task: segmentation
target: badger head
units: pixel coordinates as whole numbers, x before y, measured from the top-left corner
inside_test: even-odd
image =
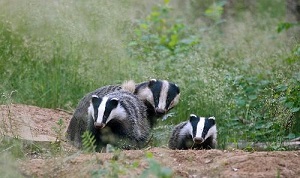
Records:
[[[195,144],[199,144],[203,143],[206,139],[212,136],[215,136],[216,132],[215,118],[213,117],[206,118],[202,117],[199,117],[193,114],[191,114],[188,122],[190,123],[191,127],[190,131],[190,135],[192,135],[193,140]]]
[[[126,115],[125,110],[121,107],[120,102],[118,98],[111,98],[107,96],[106,96],[102,98],[97,96],[98,95],[93,95],[92,98],[89,111],[94,121],[94,125],[95,127],[100,129],[105,127],[107,123],[113,119],[118,118],[122,118]]]
[[[137,87],[135,93],[136,94],[138,95],[140,99],[144,101],[148,107],[151,106],[152,110],[154,110],[156,116],[161,116],[165,114],[170,110],[176,105],[178,104],[180,96],[180,90],[178,86],[165,80],[160,80],[152,79],[146,83],[141,87]]]

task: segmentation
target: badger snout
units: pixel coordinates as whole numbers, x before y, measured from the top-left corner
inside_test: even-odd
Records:
[[[95,128],[100,129],[104,128],[105,126],[105,124],[103,123],[99,123],[95,122],[94,124]]]
[[[155,110],[156,114],[161,115],[167,114],[166,113],[167,111],[165,109],[155,108]]]
[[[204,141],[204,139],[200,137],[195,137],[193,140],[195,143],[200,144]]]

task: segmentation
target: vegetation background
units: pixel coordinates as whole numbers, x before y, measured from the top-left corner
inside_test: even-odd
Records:
[[[191,113],[203,116],[215,116],[217,120],[219,149],[226,148],[227,144],[241,141],[270,143],[270,150],[286,149],[280,144],[285,140],[300,136],[300,61],[299,22],[287,20],[286,0],[245,1],[201,0],[184,1],[176,0],[155,0],[151,1],[131,0],[112,1],[106,0],[75,0],[49,1],[29,0],[25,1],[13,0],[1,0],[0,6],[0,82],[1,104],[20,103],[49,108],[60,108],[73,112],[80,99],[87,93],[108,84],[118,84],[130,79],[141,82],[154,78],[167,80],[177,83],[181,89],[181,100],[178,106],[172,110],[172,114],[155,128],[153,146],[165,146],[171,130],[174,125],[186,120]],[[1,146],[5,149],[4,141]]]

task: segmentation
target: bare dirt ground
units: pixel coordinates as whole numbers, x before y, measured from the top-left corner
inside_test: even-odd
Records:
[[[258,152],[248,152],[240,150],[173,150],[163,147],[146,148],[142,150],[128,150],[119,152],[107,153],[93,153],[87,154],[75,149],[66,142],[61,142],[62,151],[55,155],[35,154],[29,154],[26,158],[19,161],[18,170],[26,177],[117,177],[139,177],[148,170],[150,177],[162,177],[165,168],[172,171],[172,177],[254,177],[300,177],[300,151],[276,151],[268,152],[264,151]],[[52,142],[56,140],[57,134],[52,127],[57,127],[57,121],[62,118],[66,127],[71,115],[63,111],[40,108],[31,106],[16,104],[0,106],[0,123],[2,128],[1,132],[11,136],[18,136],[23,139],[28,140],[34,140],[37,142]]]

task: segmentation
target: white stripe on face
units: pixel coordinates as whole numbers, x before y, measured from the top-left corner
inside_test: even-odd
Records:
[[[169,88],[169,83],[167,81],[163,80],[162,83],[162,87],[160,93],[159,101],[158,105],[158,109],[162,109],[165,110],[166,106],[167,97]]]
[[[118,118],[120,120],[125,119],[127,118],[127,114],[125,109],[118,104],[118,106],[112,110],[109,116],[106,121],[106,123],[107,123],[113,119],[114,118]]]
[[[202,138],[202,134],[204,127],[205,122],[205,118],[204,117],[200,117],[200,119],[198,123],[197,124],[197,129],[195,137],[200,138]]]
[[[144,101],[147,101],[153,105],[153,107],[155,106],[153,98],[154,98],[152,91],[147,87],[148,88],[141,89],[137,94],[140,99]]]
[[[100,123],[98,124],[102,123],[105,109],[108,98],[109,97],[103,97],[102,102],[101,102],[99,107],[98,110],[98,115],[96,123]]]
[[[88,112],[89,118],[91,115],[94,120],[95,122],[94,113],[94,108],[92,103],[91,101],[89,108],[88,107]]]
[[[205,139],[205,141],[208,137],[213,136],[214,139],[216,139],[217,135],[216,125],[215,125],[209,129],[207,134],[206,134]]]
[[[168,109],[169,110],[174,107],[174,106],[178,104],[180,98],[180,94],[178,94],[173,100],[170,105]]]

